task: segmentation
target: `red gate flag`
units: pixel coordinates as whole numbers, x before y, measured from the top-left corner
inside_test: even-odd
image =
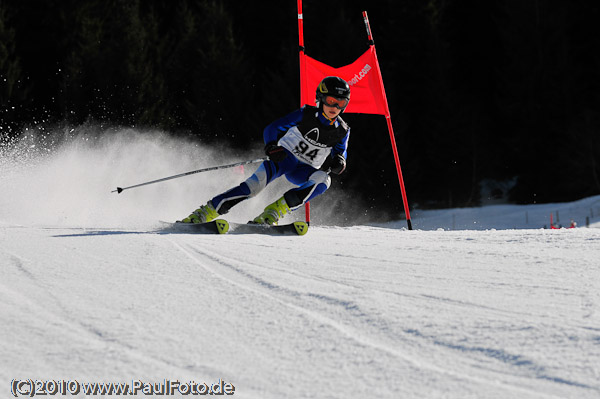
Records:
[[[338,76],[348,82],[351,90],[351,99],[345,113],[358,113],[388,115],[387,102],[384,96],[384,90],[374,47],[370,46],[367,51],[351,64],[338,68],[334,68],[305,55],[305,75],[302,82],[301,99],[302,104],[315,105],[315,91],[322,79],[328,76]]]
[[[410,217],[409,208],[400,165],[398,152],[392,126],[390,114],[380,69],[371,32],[370,26],[366,11],[362,11],[369,42],[369,49],[353,63],[340,68],[333,68],[308,56],[304,52],[303,23],[302,0],[298,0],[299,59],[300,63],[300,89],[301,105],[316,105],[316,89],[322,79],[328,76],[337,76],[347,81],[351,89],[351,98],[345,112],[385,115],[386,120],[403,201],[407,221],[408,229],[412,231],[412,223]],[[309,201],[305,204],[306,214],[306,221],[310,223],[310,212]]]

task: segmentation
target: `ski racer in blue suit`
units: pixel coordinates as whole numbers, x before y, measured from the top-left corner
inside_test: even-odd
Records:
[[[203,223],[213,220],[226,213],[235,205],[258,194],[272,181],[283,176],[296,187],[288,191],[279,199],[266,207],[262,214],[253,219],[253,223],[275,225],[281,217],[326,191],[332,182],[329,173],[340,174],[345,170],[350,127],[339,116],[348,105],[350,98],[350,89],[348,83],[338,77],[325,77],[318,86],[316,92],[317,107],[305,106],[275,121],[266,127],[263,134],[265,145],[265,152],[269,159],[263,162],[254,174],[238,186],[216,196],[180,222],[187,223]]]

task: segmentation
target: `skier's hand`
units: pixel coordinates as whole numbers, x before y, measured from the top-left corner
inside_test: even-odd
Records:
[[[346,166],[346,161],[344,157],[340,154],[336,154],[333,158],[331,165],[331,173],[333,173],[339,175],[345,170]]]
[[[271,160],[276,163],[278,163],[284,160],[287,156],[287,154],[284,148],[274,143],[268,143],[265,147],[265,153],[269,158]]]
[[[323,170],[339,175],[345,170],[346,166],[346,160],[341,154],[337,154],[332,157],[328,157],[328,158],[321,168]]]

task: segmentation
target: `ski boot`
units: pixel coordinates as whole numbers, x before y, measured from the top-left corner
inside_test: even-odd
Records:
[[[262,213],[254,219],[252,223],[257,224],[277,225],[279,219],[290,212],[290,209],[286,202],[284,197],[282,197],[266,207]]]
[[[209,222],[215,219],[220,215],[215,209],[211,201],[208,201],[206,205],[201,206],[193,212],[187,217],[180,221],[182,223],[204,223]]]

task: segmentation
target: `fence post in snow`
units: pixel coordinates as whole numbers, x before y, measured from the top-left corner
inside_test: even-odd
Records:
[[[589,216],[586,216],[586,227],[589,227],[590,220]]]

